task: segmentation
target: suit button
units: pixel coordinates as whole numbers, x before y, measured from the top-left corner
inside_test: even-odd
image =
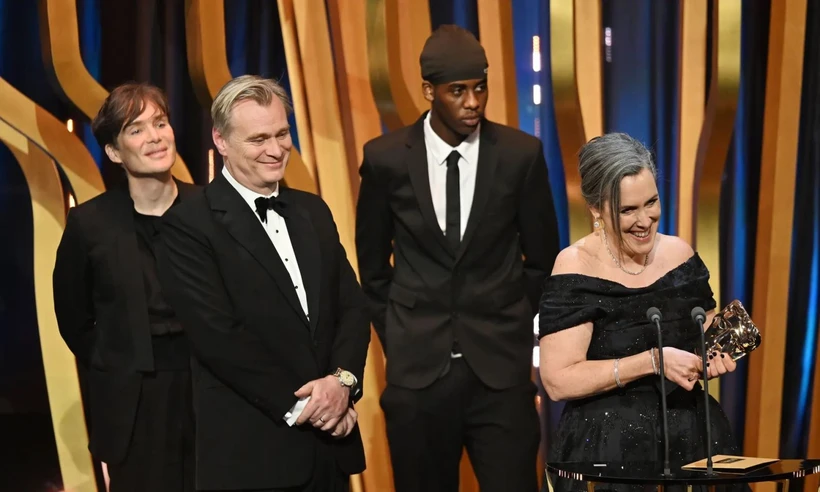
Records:
[[[458,317],[458,313],[456,311],[452,311],[451,314],[451,318],[453,319],[457,319]]]

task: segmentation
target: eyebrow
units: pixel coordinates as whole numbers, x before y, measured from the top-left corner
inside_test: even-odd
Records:
[[[151,117],[144,120],[136,119],[124,127],[126,129],[136,126],[140,126],[145,124],[150,121],[151,122],[156,122],[157,120],[168,119],[167,115],[164,113],[155,114]]]
[[[659,194],[656,194],[644,202],[644,204],[647,204],[652,201],[659,199]],[[633,205],[622,205],[620,210],[625,210],[637,208],[637,206]]]

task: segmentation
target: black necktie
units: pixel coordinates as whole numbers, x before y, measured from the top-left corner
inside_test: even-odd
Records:
[[[458,164],[460,154],[454,150],[449,155],[447,159],[446,198],[446,223],[445,236],[454,253],[459,247],[461,238],[460,215],[459,171]]]
[[[259,197],[255,199],[256,211],[263,223],[267,221],[267,210],[272,209],[279,215],[285,219],[287,216],[287,205],[275,196],[268,197],[270,198]]]

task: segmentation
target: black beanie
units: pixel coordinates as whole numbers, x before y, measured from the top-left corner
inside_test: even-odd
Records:
[[[488,64],[484,49],[472,33],[455,25],[443,25],[436,30],[426,41],[420,57],[420,62],[422,79],[436,85],[461,80],[486,79]]]

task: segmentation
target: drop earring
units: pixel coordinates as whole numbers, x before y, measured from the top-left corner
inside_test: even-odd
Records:
[[[600,219],[596,219],[593,225],[595,229],[596,228],[597,229],[601,227],[599,220]]]

